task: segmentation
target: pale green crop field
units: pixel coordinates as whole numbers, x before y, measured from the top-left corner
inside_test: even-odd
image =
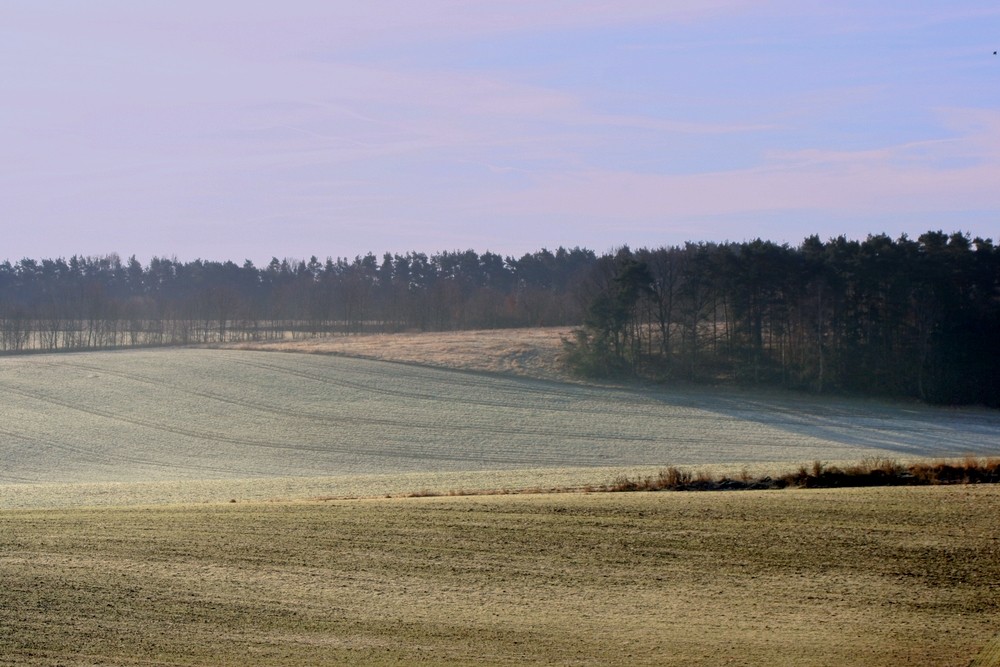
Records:
[[[634,391],[340,357],[236,350],[165,349],[0,358],[0,508],[385,495],[432,489],[440,491],[604,484],[621,472],[652,471],[663,465],[751,467],[856,460],[875,455],[899,459],[1000,455],[1000,413],[979,408],[945,409],[913,404],[716,389],[664,388]]]

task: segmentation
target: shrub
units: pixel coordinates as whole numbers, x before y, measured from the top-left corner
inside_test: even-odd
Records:
[[[673,466],[661,469],[657,477],[647,477],[634,480],[622,474],[606,490],[612,491],[707,490],[778,489],[791,486],[801,488],[828,488],[907,485],[1000,483],[1000,458],[982,459],[968,457],[960,463],[938,462],[919,462],[904,466],[892,458],[870,457],[856,464],[840,468],[817,460],[809,467],[802,465],[798,470],[776,478],[769,476],[753,478],[744,467],[737,480],[726,477],[716,478],[705,470],[693,474]]]

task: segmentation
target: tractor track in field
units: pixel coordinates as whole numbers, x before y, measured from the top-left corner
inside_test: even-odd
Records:
[[[434,402],[440,402],[443,397],[437,394],[386,388],[332,377],[307,370],[293,369],[286,366],[241,360],[236,363],[261,370],[281,373],[329,385],[377,394],[394,396],[400,398]],[[520,400],[510,401],[501,401],[469,398],[468,394],[457,392],[445,399],[464,405],[506,409],[525,407],[528,402],[524,400],[523,394],[534,393],[540,396],[555,397],[565,401],[579,403],[587,400],[589,396],[581,396],[580,389],[575,387],[573,391],[534,390],[525,382],[525,391],[521,392],[521,384],[515,389],[502,388],[498,391],[515,395]],[[587,414],[605,414],[617,417],[647,417],[656,411],[635,410],[634,406],[622,402],[613,409],[591,406],[586,409]],[[578,414],[585,411],[581,408],[533,404],[530,409],[544,412]],[[448,384],[463,386],[479,391],[483,389],[482,382],[456,382],[449,375]],[[383,374],[368,373],[368,375],[384,382],[387,377]],[[431,367],[426,368],[444,374],[449,371]],[[457,371],[449,372],[457,376],[462,373]],[[648,404],[653,409],[663,406]],[[393,364],[393,362],[382,362],[371,363]],[[394,364],[405,367],[405,364]]]
[[[852,410],[841,410],[831,414],[814,413],[814,402],[803,401],[803,406],[783,409],[777,401],[769,401],[701,395],[681,397],[674,394],[668,402],[655,390],[647,393],[625,388],[596,388],[584,385],[540,388],[536,385],[545,381],[535,379],[502,377],[482,371],[467,371],[388,360],[363,360],[375,364],[393,364],[392,381],[411,378],[417,383],[426,382],[426,376],[412,369],[447,376],[448,388],[465,387],[478,392],[483,390],[483,378],[500,381],[504,386],[490,388],[495,392],[512,396],[514,400],[473,399],[466,393],[459,392],[447,397],[433,393],[384,388],[376,383],[385,383],[387,374],[352,367],[352,374],[372,377],[376,382],[371,384],[337,378],[315,372],[313,363],[307,370],[300,367],[306,362],[297,359],[293,362],[297,367],[240,359],[238,363],[260,370],[282,373],[325,384],[365,392],[437,403],[444,399],[457,404],[504,409],[529,409],[535,412],[574,415],[604,415],[616,418],[659,418],[668,410],[680,410],[684,420],[718,424],[720,416],[739,421],[758,421],[762,413],[767,415],[765,425],[776,428],[812,426],[827,420],[833,427],[846,428],[863,425],[877,432],[881,428],[899,432],[899,420],[881,417],[865,419]],[[533,403],[524,399],[526,393],[577,405],[560,405]],[[917,420],[908,428],[917,433],[936,426],[933,420]],[[614,407],[605,407],[609,402],[609,394]],[[299,355],[308,359],[316,355]],[[505,386],[509,382],[515,382],[516,386]],[[357,361],[350,357],[337,357]]]
[[[217,393],[191,389],[181,385],[137,374],[78,363],[59,363],[52,366],[68,367],[100,373],[157,387],[163,387],[192,396],[283,417],[297,417],[305,420],[322,422],[334,426],[375,424],[403,429],[448,430],[459,432],[488,433],[495,435],[512,435],[512,429],[473,424],[448,424],[437,420],[423,423],[410,420],[395,420],[371,416],[359,417],[323,414],[316,411],[306,411],[226,396]],[[610,441],[641,442],[662,442],[664,438],[649,436],[607,433],[566,433],[564,429],[513,428],[517,435],[547,438],[556,437],[598,442]],[[279,367],[240,361],[242,365],[272,372],[281,372],[320,383],[403,398],[415,398],[420,400],[441,402],[432,396],[399,391],[392,392],[379,390],[356,383],[332,379],[309,373],[289,372]],[[593,413],[586,410],[542,407],[512,406],[508,404],[466,400],[457,402],[462,404],[505,409],[511,408],[541,412],[549,411],[576,415]]]
[[[387,374],[352,368],[351,374],[371,377],[378,382],[367,383],[335,377],[312,370],[238,359],[237,364],[259,371],[281,374],[374,396],[389,396],[438,404],[444,400],[449,404],[530,413],[530,419],[541,413],[574,417],[605,415],[619,420],[630,418],[661,419],[665,410],[680,409],[682,414],[671,417],[689,422],[705,422],[707,431],[720,422],[719,405],[723,405],[730,420],[756,422],[760,413],[745,405],[729,406],[726,399],[715,399],[712,405],[697,407],[693,399],[668,404],[635,394],[626,396],[640,402],[648,409],[636,409],[636,404],[616,395],[613,409],[597,404],[602,390],[574,387],[572,391],[543,389],[536,392],[539,397],[554,397],[561,401],[576,402],[577,406],[547,405],[523,400],[520,383],[517,388],[500,387],[498,393],[511,395],[521,400],[498,400],[472,399],[466,392],[444,397],[437,394],[379,387],[387,381]],[[112,370],[105,367],[62,361],[49,363],[52,368],[71,367],[169,389],[193,396],[284,417],[295,417],[337,426],[375,424],[399,428],[433,430],[449,429],[459,432],[467,432],[564,438],[568,436],[583,442],[667,442],[690,445],[702,443],[703,438],[683,438],[670,433],[663,437],[605,432],[567,432],[564,423],[556,429],[523,428],[515,426],[493,428],[480,424],[468,425],[443,423],[439,420],[428,422],[405,421],[367,416],[360,418],[343,415],[334,415],[236,398],[138,374]],[[783,412],[767,404],[770,413],[764,425],[775,428],[811,426],[824,420],[815,416],[810,417],[788,410]],[[477,391],[483,391],[483,381],[459,380],[463,372],[431,367],[426,368],[432,372],[447,374],[448,389],[458,385]],[[393,364],[392,381],[399,380],[399,368],[424,368],[417,365],[375,360],[374,364]],[[411,370],[405,374],[418,381],[426,382],[426,378]],[[832,418],[831,428],[847,428],[844,424]],[[886,419],[868,426],[875,433]],[[925,430],[926,424],[913,425],[913,430]],[[783,415],[776,419],[775,412]]]
[[[27,436],[4,429],[0,429],[1,435],[31,444],[40,444],[55,450],[72,453],[78,455],[84,459],[110,466],[128,463],[168,470],[182,469],[197,472],[225,472],[225,468],[187,463],[165,462],[147,458],[129,456],[124,454],[108,455],[89,448],[72,445],[52,439],[35,436]],[[31,481],[22,478],[18,481]]]
[[[466,454],[448,454],[418,446],[407,448],[390,448],[381,443],[377,451],[367,451],[351,445],[340,445],[335,438],[324,440],[323,444],[282,444],[273,440],[229,436],[214,432],[190,429],[61,400],[45,393],[4,384],[4,389],[10,393],[94,416],[193,439],[237,446],[291,451],[348,454],[375,459],[405,459],[430,460],[461,463],[473,460],[482,463],[501,465],[532,463],[551,464],[561,461],[560,457],[539,456],[537,451],[527,458],[517,447],[491,446],[488,452],[470,452]],[[293,416],[334,426],[384,426],[404,431],[414,429],[437,432],[447,431],[511,436],[509,429],[460,424],[422,423],[373,417],[328,416],[309,412],[297,412],[264,404],[231,398],[212,393],[189,389],[143,376],[84,364],[60,363],[49,367],[69,367],[101,373],[169,389],[204,399],[217,401],[286,418]],[[567,437],[562,431],[519,429],[516,434],[539,437]],[[642,438],[627,436],[581,434],[578,439],[597,441],[618,439],[631,442]],[[120,457],[117,461],[128,461],[149,465],[164,465],[151,460]],[[593,460],[580,451],[581,462],[602,463],[600,458]],[[197,466],[192,469],[223,470],[205,466]],[[53,441],[51,445],[68,448]]]
[[[900,428],[899,421],[880,418],[866,420],[850,412],[826,420],[813,414],[780,410],[770,403],[746,403],[745,399],[714,398],[711,404],[699,407],[687,402],[668,404],[631,392],[625,395],[632,403],[615,393],[613,409],[596,405],[589,395],[580,395],[581,390],[588,392],[596,390],[574,387],[575,392],[542,390],[539,394],[577,402],[578,406],[565,406],[534,404],[529,407],[522,401],[502,401],[476,400],[462,395],[443,398],[437,394],[383,388],[319,374],[314,371],[296,369],[260,362],[239,360],[239,364],[270,372],[277,372],[328,385],[400,398],[439,403],[443,400],[460,404],[508,410],[526,410],[577,417],[601,415],[616,418],[660,419],[670,409],[683,411],[672,417],[689,423],[704,423],[706,432],[717,428],[722,420],[744,423],[757,423],[772,429],[789,429],[812,428],[824,424],[833,431],[865,426],[874,436],[885,432],[887,441],[902,431],[921,433],[938,427],[925,421]],[[706,441],[703,437],[685,438],[670,434],[663,437],[648,437],[601,432],[597,433],[571,433],[573,437],[585,441],[668,442],[681,445],[701,445]],[[567,437],[567,432],[562,429],[554,432],[515,430],[528,435]],[[449,373],[448,382],[452,383],[452,374],[462,374],[458,372],[428,367],[432,372]],[[466,382],[465,386],[482,391],[482,383]],[[367,372],[383,382],[385,375]],[[636,410],[636,401],[649,409]],[[603,404],[609,401],[605,390]],[[503,429],[502,434],[510,434],[510,429]],[[414,364],[396,364],[410,367]],[[394,362],[376,361],[381,364]]]
[[[752,464],[760,462],[838,461],[872,456],[939,456],[990,455],[1000,449],[1000,418],[981,412],[843,399],[690,388],[625,388],[579,385],[389,360],[222,350],[183,349],[47,355],[0,360],[0,397],[7,396],[0,428],[1,479],[17,483],[53,480],[135,481],[175,479],[316,476],[680,465]]]
[[[338,445],[333,443],[309,445],[305,444],[287,445],[268,440],[226,436],[218,433],[188,429],[139,418],[125,416],[121,414],[71,403],[57,399],[39,392],[33,392],[5,385],[5,391],[52,404],[64,408],[119,422],[198,440],[234,445],[241,447],[257,447],[265,449],[301,452],[334,453],[351,454],[373,458],[412,459],[463,462],[468,460],[470,456],[445,454],[433,450],[419,449],[406,450],[381,448],[372,452],[360,451],[355,447]],[[522,462],[523,457],[515,456],[496,456],[497,449],[491,449],[492,454],[476,456],[475,460],[487,463],[506,464]],[[143,459],[134,461],[143,464],[155,464],[155,462]],[[372,423],[386,424],[380,420]]]

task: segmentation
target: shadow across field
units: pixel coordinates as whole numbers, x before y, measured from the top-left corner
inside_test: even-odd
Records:
[[[809,396],[791,392],[756,391],[722,388],[708,390],[699,387],[684,391],[643,391],[642,395],[654,398],[670,408],[696,408],[718,414],[723,420],[735,420],[785,432],[799,439],[823,442],[829,446],[829,456],[840,458],[838,448],[862,450],[909,459],[966,456],[992,456],[1000,453],[1000,412],[978,407],[948,408],[909,402],[836,396]],[[816,452],[818,458],[827,458],[820,447]]]
[[[283,489],[276,497],[380,494],[387,485],[373,482],[370,491],[326,489],[274,481],[440,475],[426,483],[437,489],[465,488],[465,482],[448,481],[476,472],[475,488],[493,489],[525,486],[518,471],[603,470],[677,466],[797,465],[817,461],[857,461],[874,456],[907,459],[1000,455],[1000,412],[970,409],[945,410],[921,405],[705,388],[614,388],[326,355],[276,354],[238,350],[166,349],[0,358],[0,387],[5,405],[0,434],[0,505],[29,486],[147,484],[217,480],[262,480],[256,486]],[[594,475],[571,474],[556,484],[570,486],[594,483]],[[386,493],[414,490],[395,485]]]
[[[717,413],[723,422],[734,420],[791,434],[790,443],[816,442],[828,444],[829,453],[818,446],[814,452],[819,458],[843,457],[843,450],[890,455],[908,459],[947,456],[986,456],[1000,454],[1000,415],[995,411],[973,408],[938,408],[911,402],[815,395],[771,390],[742,390],[734,388],[679,385],[672,387],[652,386],[636,391],[637,401],[656,400],[671,408]],[[409,366],[453,370],[490,375],[502,374],[533,387],[532,381],[552,381],[557,388],[570,379],[561,362],[564,340],[571,332],[565,328],[420,333],[324,338],[262,344],[241,344],[246,349],[327,354],[390,361]],[[524,355],[537,360],[535,364],[516,363]],[[701,463],[681,451],[686,463]],[[684,435],[676,432],[674,440],[683,443]],[[615,387],[610,390],[628,392],[629,388]]]

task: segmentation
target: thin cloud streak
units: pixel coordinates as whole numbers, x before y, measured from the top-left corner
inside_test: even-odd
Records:
[[[826,151],[813,149],[776,155],[762,165],[742,170],[681,175],[597,171],[547,177],[515,198],[490,202],[490,207],[508,215],[539,214],[600,216],[662,220],[774,211],[828,211],[843,214],[895,212],[947,212],[979,209],[1000,210],[1000,192],[995,185],[1000,181],[1000,114],[991,114],[978,132],[958,138],[914,143],[873,150],[853,151]],[[938,167],[936,163],[946,163],[957,157],[972,163],[962,167]],[[985,115],[978,112],[970,115],[981,118]]]

